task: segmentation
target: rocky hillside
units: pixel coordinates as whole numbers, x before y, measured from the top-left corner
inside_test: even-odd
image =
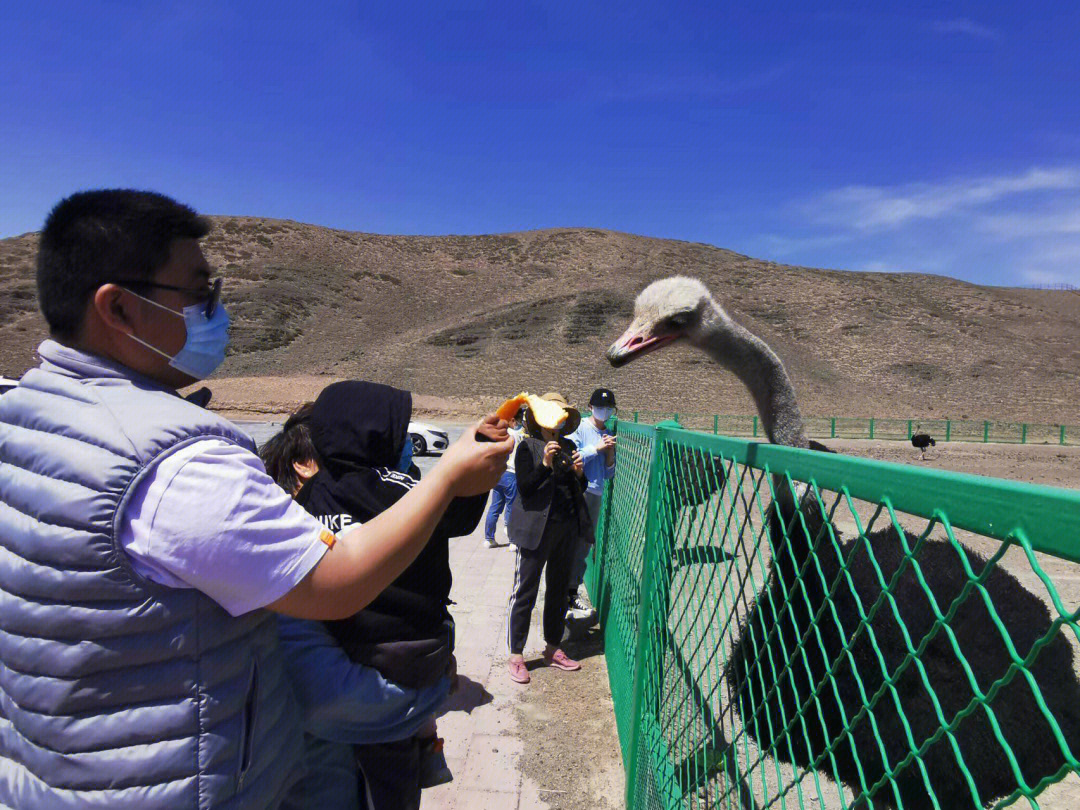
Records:
[[[736,381],[689,347],[672,348],[614,372],[602,353],[628,322],[634,296],[649,280],[675,273],[700,276],[732,315],[775,347],[794,378],[805,413],[917,417],[944,416],[1080,423],[1080,294],[982,287],[937,276],[843,272],[778,265],[710,246],[589,229],[562,229],[489,236],[405,237],[348,232],[278,220],[216,216],[214,231],[204,242],[208,259],[226,276],[226,302],[234,318],[233,344],[218,385],[237,401],[272,400],[284,405],[297,397],[278,391],[283,378],[360,377],[383,381],[429,395],[484,404],[516,391],[560,389],[579,402],[599,383],[614,388],[624,409],[649,407],[690,413],[750,413],[750,401]],[[0,374],[18,375],[34,362],[34,346],[45,336],[32,285],[36,235],[0,240]]]

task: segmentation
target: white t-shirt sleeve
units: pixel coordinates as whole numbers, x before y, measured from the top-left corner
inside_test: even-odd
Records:
[[[198,589],[235,616],[265,606],[285,595],[312,570],[336,539],[270,478],[257,456],[236,444],[215,438],[196,441],[168,455],[139,484],[121,520],[119,542],[140,575],[169,587]]]

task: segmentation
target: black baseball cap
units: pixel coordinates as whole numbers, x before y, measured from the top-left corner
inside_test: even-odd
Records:
[[[598,388],[592,394],[588,403],[590,407],[609,407],[616,408],[615,396],[611,390],[604,388]]]

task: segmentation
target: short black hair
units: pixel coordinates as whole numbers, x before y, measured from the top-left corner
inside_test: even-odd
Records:
[[[120,278],[152,279],[155,272],[167,262],[172,243],[177,239],[202,238],[211,231],[211,223],[192,209],[158,193],[125,189],[79,191],[59,202],[48,215],[40,239],[37,266],[37,289],[39,306],[54,336],[73,339],[81,331],[88,297],[100,286]]]

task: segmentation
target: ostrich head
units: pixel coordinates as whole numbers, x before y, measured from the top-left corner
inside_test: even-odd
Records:
[[[697,279],[676,276],[655,281],[645,288],[636,299],[633,321],[621,337],[608,349],[607,357],[613,366],[618,367],[685,337],[697,345],[702,335],[702,327],[706,317],[724,313],[713,299],[704,284]]]
[[[636,299],[634,318],[628,329],[608,350],[607,357],[613,366],[619,367],[638,357],[661,348],[683,338],[739,377],[755,401],[770,441],[795,447],[807,447],[808,443],[793,387],[780,359],[765,342],[734,321],[714,300],[705,286],[698,280],[686,277],[671,277],[652,282]]]

